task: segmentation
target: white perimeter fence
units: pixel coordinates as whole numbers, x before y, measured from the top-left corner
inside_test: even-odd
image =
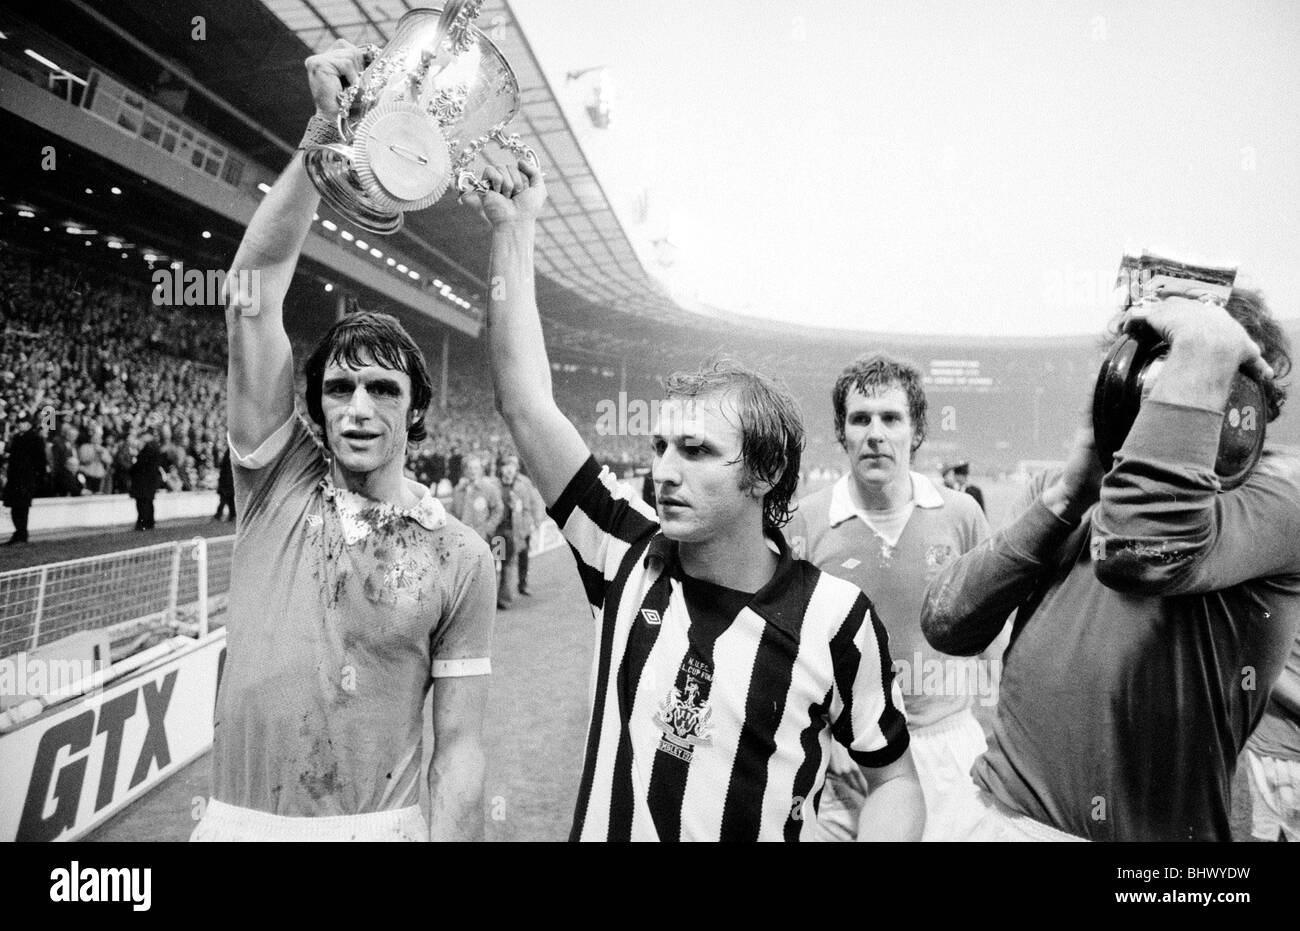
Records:
[[[234,535],[214,538],[195,538],[0,573],[0,658],[46,645],[83,631],[122,627],[126,633],[133,624],[146,628],[165,623],[204,637],[208,631],[211,616],[225,607]]]
[[[32,651],[82,631],[112,629],[121,636],[129,635],[136,625],[144,629],[166,625],[198,637],[206,636],[214,617],[223,613],[229,586],[234,535],[206,539],[201,537],[0,573],[0,659],[24,651]],[[548,518],[532,537],[531,553],[535,555],[564,544],[557,527]]]

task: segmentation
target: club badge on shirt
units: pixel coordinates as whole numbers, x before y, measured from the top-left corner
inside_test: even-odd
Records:
[[[929,546],[926,552],[925,557],[927,575],[934,575],[957,557],[958,553],[954,546],[946,542],[939,542]]]
[[[684,690],[673,687],[660,703],[654,715],[655,724],[664,732],[657,749],[688,763],[693,759],[693,747],[712,744],[713,725],[710,720],[712,711],[706,699],[700,699],[700,679],[688,671]]]

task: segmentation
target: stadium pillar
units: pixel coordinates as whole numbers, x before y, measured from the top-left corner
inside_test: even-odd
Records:
[[[620,362],[620,393],[626,393],[627,387],[627,376],[626,357],[621,357]]]
[[[447,404],[448,380],[449,352],[450,333],[445,331],[443,336],[439,396],[439,409],[445,411]]]
[[[336,301],[336,320],[342,320],[346,314],[347,301],[345,296],[341,289],[337,292]]]

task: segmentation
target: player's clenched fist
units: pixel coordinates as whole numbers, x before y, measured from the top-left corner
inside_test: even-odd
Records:
[[[356,84],[367,63],[365,50],[340,38],[325,52],[306,58],[304,63],[307,71],[311,91],[317,112],[324,117],[333,118],[339,110],[339,95],[344,88]]]
[[[481,195],[468,195],[465,199],[466,203],[477,205],[483,215],[494,228],[520,223],[530,223],[534,221],[544,205],[547,195],[542,170],[521,158],[516,164],[491,165],[485,169],[482,178],[489,190]]]

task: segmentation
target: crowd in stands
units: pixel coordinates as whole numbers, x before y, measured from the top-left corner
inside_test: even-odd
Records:
[[[164,484],[173,491],[216,487],[224,420],[223,336],[210,312],[153,306],[146,288],[63,261],[51,262],[7,248],[0,256],[0,413],[6,441],[19,415],[28,414],[47,443],[48,474],[42,492],[53,496],[129,492],[129,471],[146,426],[156,429],[165,460]]]
[[[475,365],[475,373],[452,371],[448,379],[448,402],[445,410],[432,409],[427,418],[429,439],[409,453],[407,467],[412,476],[423,483],[436,488],[445,480],[448,495],[462,478],[462,462],[470,455],[477,455],[488,463],[495,463],[516,453],[506,423],[495,410],[492,388],[486,374],[486,360],[481,370]],[[571,379],[557,378],[554,385],[557,403],[577,426],[600,463],[608,466],[620,477],[629,478],[649,468],[652,451],[649,436],[602,435],[597,429],[597,393],[612,390],[600,385],[580,386]]]
[[[7,442],[20,415],[29,415],[46,444],[48,470],[37,496],[130,493],[130,469],[140,449],[146,427],[154,430],[165,462],[164,488],[171,491],[216,490],[224,446],[225,340],[223,316],[209,308],[157,307],[149,298],[147,278],[132,281],[107,269],[5,248],[0,256],[0,487],[4,480]],[[476,453],[492,464],[514,450],[504,423],[495,412],[489,380],[477,370],[450,372],[447,408],[429,412],[429,439],[410,452],[410,473],[436,488],[444,480],[455,486],[465,457]],[[649,461],[632,457],[630,446],[649,448],[644,438],[591,436],[599,457],[625,475]],[[571,398],[574,420],[592,432],[592,407]],[[295,341],[300,364],[307,348]]]
[[[29,415],[47,450],[48,471],[37,488],[36,497],[130,493],[131,470],[150,430],[163,456],[163,491],[217,490],[225,444],[225,336],[223,315],[210,308],[157,307],[149,297],[149,280],[143,273],[133,278],[107,266],[42,255],[5,244],[0,260],[0,491],[12,433],[21,414]],[[496,412],[485,360],[470,352],[448,375],[447,407],[433,406],[428,415],[428,439],[409,452],[408,473],[448,497],[461,480],[465,458],[475,454],[494,472],[497,463],[515,452],[506,424]],[[600,428],[600,404],[617,401],[619,380],[580,369],[556,372],[555,398],[583,435],[599,461],[627,480],[645,473],[651,462],[650,437]],[[627,396],[653,400],[661,390],[649,376],[629,377]],[[307,341],[295,339],[295,354],[301,364],[310,348]]]

